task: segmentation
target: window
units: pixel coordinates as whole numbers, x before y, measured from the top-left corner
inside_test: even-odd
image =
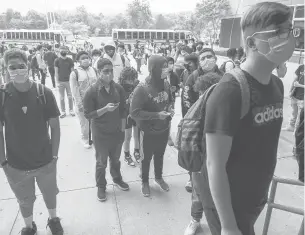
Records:
[[[132,35],[133,35],[133,39],[138,39],[138,32],[133,32]]]
[[[39,32],[37,32],[37,36],[36,36],[39,41],[41,38],[41,33]]]
[[[157,32],[157,40],[162,40],[162,32]]]
[[[145,39],[150,39],[150,32],[145,32]]]
[[[50,33],[48,33],[50,32],[46,33],[46,40],[50,40]]]
[[[113,38],[116,39],[118,38],[118,36],[117,32],[114,32],[113,34]]]
[[[168,32],[163,32],[163,39],[166,40],[167,40],[168,36]]]
[[[50,36],[51,40],[54,40],[55,38],[55,36],[53,32],[49,34],[51,35]]]
[[[301,33],[299,37],[297,38],[296,39],[296,48],[294,49],[299,50],[304,50],[304,21],[300,20],[301,21],[294,21],[294,26],[296,27],[300,27],[301,29]]]
[[[32,32],[28,32],[28,39],[32,39]]]
[[[55,40],[58,44],[59,43],[61,42],[61,35],[59,34],[54,34]]]
[[[179,40],[180,39],[179,36],[179,32],[176,32],[175,34],[174,32],[175,40]]]
[[[186,33],[182,32],[180,34],[180,39],[185,40],[186,38],[185,34]]]
[[[20,35],[20,39],[24,39],[24,32],[21,32]]]
[[[132,32],[126,32],[127,36],[127,39],[132,39]]]
[[[42,34],[41,32],[41,39],[44,40],[46,39],[45,34],[47,34],[43,32]]]
[[[304,5],[300,6],[296,6],[296,7],[295,16],[294,14],[295,18],[304,18]]]
[[[119,31],[118,34],[118,39],[125,39],[125,31]]]
[[[156,32],[151,32],[151,39],[156,39]]]
[[[139,39],[144,39],[144,32],[139,32]]]
[[[16,32],[16,39],[19,39],[20,37],[20,32]]]
[[[7,39],[11,39],[12,37],[12,36],[11,32],[7,32]]]
[[[173,37],[173,32],[169,32],[169,40],[173,40],[174,36]]]

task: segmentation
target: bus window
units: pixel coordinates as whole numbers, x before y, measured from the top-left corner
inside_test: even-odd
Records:
[[[32,36],[33,40],[36,40],[37,38],[36,32],[32,32]]]
[[[127,39],[132,39],[132,33],[130,32],[126,32],[127,36]]]
[[[24,39],[28,39],[28,32],[24,32],[24,36],[23,34]]]
[[[145,32],[145,39],[150,39],[150,32]]]
[[[162,32],[157,32],[157,40],[162,40]]]
[[[125,31],[119,31],[118,34],[118,39],[125,39]]]
[[[139,32],[139,39],[144,39],[144,32]]]
[[[7,32],[7,39],[12,39],[12,35],[11,32]]]
[[[156,32],[151,32],[151,39],[156,39]]]
[[[168,32],[163,32],[163,39],[166,40],[168,39]]]
[[[119,33],[115,32],[113,34],[113,39],[117,39],[118,38],[118,34]]]
[[[28,39],[32,39],[32,32],[28,32]]]
[[[185,34],[186,33],[182,32],[180,34],[180,39],[182,40],[186,39]]]
[[[13,32],[12,33],[12,39],[15,39],[16,38],[15,34],[17,33]]]
[[[50,33],[48,31],[46,34],[46,40],[50,40]]]
[[[45,34],[47,34],[43,32],[42,34],[41,32],[41,39],[44,40],[46,39]]]
[[[50,34],[50,39],[53,40],[55,39],[54,34],[52,31]]]
[[[175,39],[175,40],[179,40],[179,33],[177,32],[174,33]]]
[[[138,39],[138,32],[133,32],[132,35],[133,39]]]
[[[173,40],[173,32],[169,32],[169,40]]]
[[[37,32],[37,39],[40,40],[41,38],[41,33],[39,32]]]
[[[16,39],[20,39],[20,32],[16,32]]]
[[[55,34],[55,39],[57,42],[58,43],[59,43],[61,42],[60,38],[61,40],[61,35],[59,34]]]
[[[20,32],[20,39],[24,39],[24,32]]]

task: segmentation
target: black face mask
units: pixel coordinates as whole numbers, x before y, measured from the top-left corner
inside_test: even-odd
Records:
[[[122,85],[125,91],[128,92],[132,92],[134,89],[135,88],[133,84],[124,84]]]
[[[61,56],[65,57],[67,54],[68,53],[63,51],[59,53],[61,54]]]

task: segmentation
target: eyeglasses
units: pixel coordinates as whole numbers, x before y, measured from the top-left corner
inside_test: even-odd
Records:
[[[17,64],[15,65],[9,65],[8,68],[10,70],[25,69],[28,67],[24,64]]]
[[[257,34],[264,34],[268,33],[274,35],[274,36],[279,38],[280,39],[288,39],[292,31],[294,37],[296,38],[300,37],[301,33],[301,28],[297,27],[293,28],[292,27],[290,28],[281,28],[273,30],[266,31],[262,31],[254,33],[252,36],[256,35]]]

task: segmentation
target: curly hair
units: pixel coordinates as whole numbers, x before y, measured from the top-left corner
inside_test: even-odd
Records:
[[[209,72],[199,77],[196,81],[193,88],[194,88],[195,91],[201,93],[201,94],[205,92],[208,88],[217,83],[220,81],[221,77],[219,74],[211,72]]]
[[[127,80],[137,80],[138,78],[138,74],[136,70],[132,67],[125,67],[122,71],[119,78],[119,83],[120,85],[124,84],[124,81]]]
[[[11,59],[15,59],[17,58],[23,60],[27,65],[27,57],[25,51],[15,48],[11,49],[10,49],[5,52],[3,57],[5,65],[7,65],[9,60]]]

